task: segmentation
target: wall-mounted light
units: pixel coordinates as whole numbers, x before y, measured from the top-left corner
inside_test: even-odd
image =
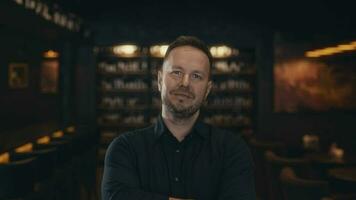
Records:
[[[42,137],[36,140],[36,143],[39,144],[48,144],[50,141],[50,137],[49,136],[45,136],[43,137]]]
[[[134,57],[138,55],[138,48],[139,50],[138,46],[129,44],[125,44],[127,45],[118,45],[114,47],[113,46],[113,50],[114,54],[115,54],[122,57]]]
[[[10,160],[10,156],[8,152],[7,152],[0,154],[0,164],[4,164],[9,162]]]
[[[75,131],[75,127],[73,126],[69,126],[71,127],[67,127],[66,130],[68,133],[74,133]]]
[[[54,138],[59,138],[63,137],[64,134],[63,131],[57,131],[53,133],[52,136]]]
[[[31,152],[33,148],[33,144],[32,143],[29,143],[25,144],[19,147],[15,148],[15,152],[18,153]]]
[[[235,51],[231,48],[225,45],[220,45],[222,46],[212,46],[210,47],[210,51],[213,57],[216,58],[224,58],[232,56],[233,54],[237,55],[238,53],[238,52],[236,49]]]
[[[339,53],[356,50],[356,41],[355,41],[348,43],[344,44],[340,44],[336,46],[323,48],[305,52],[305,56],[311,58],[315,58],[323,56],[327,56]]]
[[[43,54],[43,57],[46,58],[58,58],[59,57],[59,53],[57,51],[51,50],[47,50],[49,51],[45,51]]]
[[[151,46],[150,49],[150,54],[155,57],[162,57],[160,58],[164,57],[168,48],[168,45],[153,45],[155,46]]]

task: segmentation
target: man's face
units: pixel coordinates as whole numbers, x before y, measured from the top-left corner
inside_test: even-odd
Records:
[[[169,54],[162,67],[162,70],[158,72],[158,85],[163,105],[166,106],[167,110],[172,113],[175,117],[182,118],[186,118],[190,117],[197,112],[208,95],[212,86],[212,83],[209,79],[209,70],[210,70],[208,57],[200,50],[190,46],[181,46],[173,49]]]

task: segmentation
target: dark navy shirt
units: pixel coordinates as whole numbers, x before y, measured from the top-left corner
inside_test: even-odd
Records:
[[[122,134],[111,143],[106,154],[102,187],[102,200],[168,200],[168,197],[202,200],[256,200],[252,160],[249,149],[242,138],[230,132],[213,127],[200,121],[196,122],[191,132],[180,142],[174,137],[166,127],[160,115],[156,124],[146,128]]]

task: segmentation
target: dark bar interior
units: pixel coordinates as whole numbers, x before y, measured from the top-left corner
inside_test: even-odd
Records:
[[[319,0],[291,2],[287,1],[165,1],[63,0],[1,0],[0,7],[0,199],[49,200],[103,200],[102,187],[106,153],[110,144],[122,134],[156,124],[163,111],[159,75],[166,60],[165,54],[171,43],[180,35],[194,36],[205,42],[213,59],[209,70],[212,86],[206,101],[200,105],[199,120],[218,128],[226,130],[243,139],[252,157],[255,196],[260,200],[356,200],[356,16],[352,2]],[[160,193],[172,199],[204,199],[200,197]],[[245,196],[229,198],[219,196],[206,199],[252,199]],[[111,199],[126,199],[113,195]]]

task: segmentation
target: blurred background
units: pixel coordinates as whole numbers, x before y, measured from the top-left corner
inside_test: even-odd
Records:
[[[265,200],[324,199],[356,199],[356,46],[356,18],[352,2],[323,0],[290,2],[286,1],[187,1],[164,1],[64,0],[1,0],[0,8],[0,199],[100,199],[100,184],[106,148],[115,137],[126,131],[147,126],[154,123],[160,112],[160,98],[157,88],[157,69],[161,64],[168,44],[180,35],[192,35],[204,40],[214,57],[212,76],[214,87],[207,104],[202,109],[202,119],[206,122],[232,131],[243,136],[250,147],[255,163],[256,187],[258,199]]]

